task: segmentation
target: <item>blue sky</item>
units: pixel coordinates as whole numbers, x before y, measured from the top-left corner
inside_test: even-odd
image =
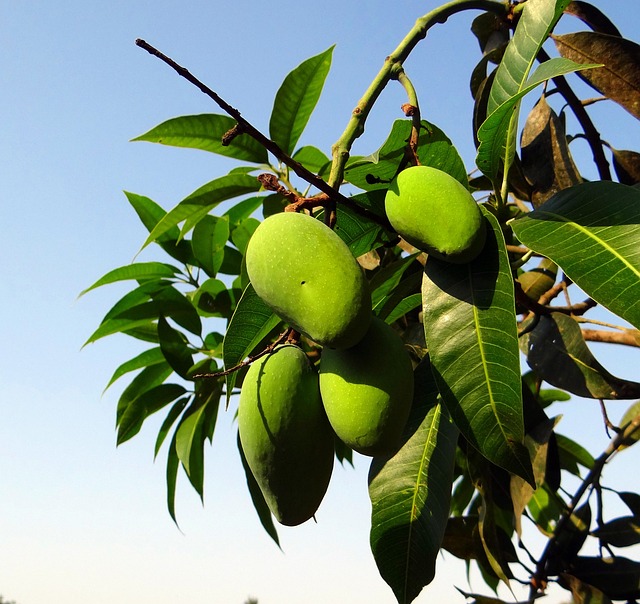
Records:
[[[206,455],[205,507],[184,480],[179,485],[177,508],[182,533],[175,527],[165,508],[164,460],[151,460],[159,418],[154,418],[133,441],[115,449],[114,416],[120,386],[101,394],[115,367],[141,350],[137,343],[115,335],[81,350],[82,344],[125,288],[103,288],[77,300],[77,294],[108,270],[132,261],[146,234],[122,194],[123,189],[147,196],[169,209],[196,188],[233,167],[234,162],[206,153],[127,141],[173,116],[218,111],[207,98],[133,43],[140,36],[189,68],[265,132],[275,92],[286,73],[306,58],[336,44],[326,90],[301,142],[328,151],[346,124],[351,110],[389,53],[419,17],[439,3],[410,0],[362,3],[339,1],[219,2],[125,1],[5,3],[0,21],[1,134],[0,251],[4,260],[0,427],[0,475],[4,491],[0,508],[0,594],[21,604],[149,604],[241,604],[251,595],[264,604],[342,602],[376,604],[394,602],[391,592],[378,575],[368,547],[369,503],[366,490],[367,459],[358,456],[355,470],[338,468],[315,523],[280,530],[283,554],[262,530],[252,508],[237,455],[232,411],[221,415],[213,445]],[[429,34],[405,65],[420,94],[423,116],[447,131],[470,169],[473,164],[468,76],[480,53],[469,27],[473,14],[455,17]],[[399,85],[384,92],[354,153],[371,153],[382,142],[404,99]],[[560,409],[565,434],[590,432],[589,449],[596,454],[606,446],[596,402],[577,401]],[[462,600],[451,584],[467,589],[464,565],[447,557],[440,561],[441,574],[416,602]],[[615,148],[637,148],[639,125],[618,108],[594,107]],[[615,374],[637,378],[638,350],[594,349]],[[640,12],[636,3],[600,3],[625,34],[633,39]],[[604,476],[623,488],[635,454],[627,452]],[[613,420],[625,410],[626,403],[610,403]],[[164,259],[148,249],[139,259]]]

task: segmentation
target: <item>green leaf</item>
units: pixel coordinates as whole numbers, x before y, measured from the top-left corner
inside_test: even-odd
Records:
[[[132,140],[151,142],[174,146],[203,150],[238,159],[266,165],[268,158],[266,149],[247,134],[242,134],[234,138],[230,145],[226,146],[222,145],[222,136],[237,124],[234,119],[224,115],[212,114],[202,114],[174,118],[164,122]]]
[[[397,288],[405,272],[412,264],[419,253],[416,253],[409,256],[401,258],[379,270],[370,281],[372,304],[372,308],[375,310],[383,305],[388,298]]]
[[[178,384],[160,384],[142,393],[129,404],[119,420],[118,427],[117,442],[118,446],[136,435],[140,430],[144,422],[148,417],[179,397],[185,393],[186,389],[182,386]]]
[[[122,417],[131,403],[143,393],[164,382],[173,371],[169,365],[164,360],[164,362],[145,367],[139,374],[135,376],[128,386],[123,391],[118,401],[116,413],[116,426],[119,426]]]
[[[572,593],[574,604],[612,604],[612,600],[600,590],[588,584],[581,581],[575,577],[566,573],[560,575],[561,581],[561,585],[566,586]]]
[[[333,46],[325,51],[304,61],[286,76],[276,95],[271,115],[269,127],[271,138],[285,153],[291,155],[318,101],[331,65]]]
[[[238,250],[244,255],[246,251],[246,248],[251,237],[261,222],[255,218],[249,217],[237,225],[233,230],[231,236],[232,241]]]
[[[579,324],[570,316],[557,312],[537,317],[537,325],[520,339],[520,345],[529,365],[539,377],[550,384],[586,398],[607,399],[628,399],[640,397],[640,383],[625,380],[612,375],[593,356],[584,339]]]
[[[184,410],[189,402],[191,397],[187,396],[176,401],[168,413],[159,430],[154,447],[154,461],[172,426]]]
[[[187,221],[181,232],[181,238],[204,216],[221,202],[250,193],[258,191],[261,185],[255,177],[249,175],[236,173],[220,177],[204,185],[189,195],[170,211],[159,221],[143,244],[142,249],[152,242],[157,240],[163,235],[182,222]]]
[[[559,192],[538,209],[510,223],[520,241],[535,251],[553,260],[583,290],[595,300],[636,327],[640,329],[640,247],[638,243],[638,230],[640,223],[640,190],[614,182],[600,181],[584,183]]]
[[[92,285],[84,290],[79,295],[81,296],[94,289],[104,285],[126,280],[137,280],[142,281],[163,279],[164,278],[172,278],[181,271],[178,268],[168,264],[157,262],[144,262],[142,263],[134,263],[111,270]]]
[[[170,326],[164,316],[160,316],[158,320],[158,335],[161,351],[167,361],[174,371],[182,378],[187,378],[188,373],[193,364],[193,359],[187,338],[179,331]]]
[[[618,36],[595,32],[577,32],[553,37],[559,52],[562,56],[578,62],[598,63],[603,66],[580,74],[583,79],[598,91],[619,104],[636,118],[640,119],[640,44]]]
[[[320,175],[329,168],[331,161],[320,149],[312,146],[303,146],[294,153],[293,158],[295,160],[312,172]]]
[[[250,283],[246,288],[237,306],[228,326],[223,345],[223,357],[225,370],[237,365],[253,352],[254,348],[281,322],[278,316],[260,299]],[[227,397],[228,403],[237,378],[237,371],[227,375],[226,383]]]
[[[145,351],[142,353],[120,365],[114,372],[105,389],[105,391],[118,379],[127,373],[149,366],[166,362],[163,353],[159,347],[155,347]]]
[[[266,198],[265,196],[256,196],[240,201],[226,211],[223,216],[227,217],[230,228],[233,228],[252,215],[263,203]]]
[[[567,59],[555,58],[540,65],[521,90],[505,101],[489,114],[478,130],[477,136],[480,143],[476,160],[477,167],[496,184],[505,164],[511,166],[512,161],[515,151],[518,111],[521,99],[543,82],[554,77],[593,67],[593,65],[580,65]]]
[[[581,445],[569,438],[559,433],[555,433],[562,468],[571,471],[576,475],[579,475],[578,464],[589,470],[594,466],[595,460],[591,454]]]
[[[175,511],[175,497],[177,481],[177,476],[180,465],[180,461],[177,454],[176,445],[176,434],[174,433],[171,443],[168,449],[166,468],[167,500],[167,506],[171,517],[177,525],[177,521]]]
[[[640,597],[640,562],[623,557],[619,556],[613,558],[589,557],[578,557],[571,571],[572,575],[600,590],[610,598],[616,600],[632,600]]]
[[[274,524],[271,512],[262,493],[258,484],[249,467],[238,434],[237,441],[237,446],[245,474],[250,495],[255,509],[258,515],[260,521],[264,529],[277,545],[280,546],[277,530]]]
[[[611,520],[592,532],[592,535],[601,541],[616,547],[628,547],[640,543],[640,517],[634,516],[626,516]]]
[[[435,565],[447,523],[458,431],[451,421],[446,410],[438,400],[438,393],[427,358],[415,369],[416,394],[401,449],[391,458],[374,458],[369,473],[369,492],[372,504],[371,546],[380,574],[393,590],[399,603],[410,603],[416,598],[424,586],[429,584],[435,576]]]
[[[224,257],[224,248],[229,236],[230,231],[229,218],[225,216],[221,217],[210,215],[205,215],[194,227],[191,244],[194,256],[199,264],[209,277],[215,277],[223,263]]]
[[[523,444],[524,432],[521,384],[512,275],[501,229],[494,217],[483,208],[487,223],[487,242],[482,253],[470,264],[456,265],[427,258],[423,282],[423,317],[426,340],[440,393],[457,426],[468,441],[493,463],[524,478],[530,483],[534,482],[529,455]]]

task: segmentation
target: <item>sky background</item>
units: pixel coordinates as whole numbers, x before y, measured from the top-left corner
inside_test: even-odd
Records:
[[[0,371],[0,594],[21,604],[242,604],[251,595],[262,604],[393,603],[392,593],[379,576],[368,545],[370,507],[366,486],[368,459],[356,456],[355,469],[337,467],[316,520],[295,528],[280,528],[282,553],[263,531],[251,504],[235,445],[234,407],[220,415],[212,447],[206,451],[205,507],[184,479],[178,483],[178,531],[165,506],[164,450],[153,464],[153,444],[162,416],[150,419],[139,436],[119,448],[115,447],[115,405],[124,382],[101,394],[114,369],[145,346],[127,337],[113,336],[81,350],[82,345],[127,286],[107,286],[78,299],[78,293],[109,270],[132,261],[147,235],[121,191],[146,195],[168,209],[203,184],[233,168],[237,163],[208,153],[127,141],[166,119],[180,115],[219,111],[204,95],[133,43],[141,36],[200,77],[261,130],[266,132],[273,99],[283,77],[303,60],[335,44],[333,66],[317,110],[299,144],[315,145],[327,153],[347,123],[351,110],[382,64],[418,18],[439,3],[410,0],[353,2],[347,0],[255,2],[174,1],[46,2],[2,2],[1,15],[0,256],[3,260]],[[469,170],[473,165],[468,78],[480,54],[470,30],[471,12],[434,29],[405,65],[420,95],[423,116],[441,127],[458,147]],[[594,455],[607,447],[597,402],[576,400],[561,407],[563,433],[587,440]],[[399,85],[385,91],[353,153],[368,154],[380,145],[405,98]],[[438,578],[415,602],[465,601],[452,586],[488,591],[478,579],[468,588],[463,563],[448,556],[439,560]],[[639,124],[619,108],[600,104],[591,111],[611,144],[621,149],[638,147]],[[594,351],[615,374],[637,379],[639,350],[595,347]],[[605,471],[605,483],[618,488],[638,489],[637,452],[631,450]],[[633,39],[640,21],[640,3],[598,2],[626,36]],[[612,402],[608,406],[614,422],[629,404]],[[150,248],[138,260],[165,259]],[[571,29],[583,29],[573,18]]]

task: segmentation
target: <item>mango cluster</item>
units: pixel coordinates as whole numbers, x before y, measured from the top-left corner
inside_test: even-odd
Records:
[[[298,525],[314,515],[327,489],[332,471],[336,436],[355,451],[372,456],[392,454],[399,446],[413,397],[413,374],[411,360],[401,340],[391,327],[372,315],[371,296],[364,273],[347,246],[334,231],[315,218],[301,213],[285,212],[268,217],[253,234],[246,251],[247,273],[257,294],[283,320],[323,348],[318,372],[301,348],[291,345],[281,346],[252,364],[243,382],[238,412],[239,436],[247,462],[273,515],[284,525]]]

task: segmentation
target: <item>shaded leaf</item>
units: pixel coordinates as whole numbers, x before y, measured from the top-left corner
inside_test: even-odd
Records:
[[[620,599],[632,600],[640,597],[640,562],[619,556],[615,558],[585,557],[578,557],[571,570],[571,574],[580,580],[600,590],[610,598],[615,600]]]
[[[233,312],[236,300],[236,290],[232,289],[227,289],[225,283],[218,279],[207,279],[196,291],[193,296],[193,303],[201,316],[214,317],[230,318]]]
[[[551,537],[558,521],[566,508],[566,506],[560,497],[554,492],[550,491],[547,485],[543,484],[542,486],[535,490],[531,498],[528,503],[528,509],[530,514],[538,529],[546,535]]]
[[[560,575],[562,585],[568,588],[572,594],[574,604],[612,604],[611,599],[598,589],[588,584],[581,581],[578,578],[566,573]]]
[[[569,516],[569,520],[564,526],[561,532],[557,533],[555,542],[548,559],[547,568],[549,574],[557,574],[571,567],[572,564],[588,537],[592,518],[592,513],[588,500],[585,504],[578,508]]]
[[[281,321],[259,297],[251,285],[248,285],[243,294],[228,325],[223,345],[223,357],[225,370],[237,365],[253,352],[255,348]],[[228,403],[237,379],[237,372],[233,372],[226,377],[227,403]]]
[[[586,183],[561,191],[539,208],[510,223],[518,239],[533,250],[553,260],[583,290],[596,301],[640,329],[640,247],[638,243],[638,226],[640,222],[640,190],[613,182],[599,181]]]
[[[550,384],[586,398],[605,399],[628,399],[640,396],[640,384],[613,376],[593,356],[584,339],[579,324],[571,317],[562,313],[554,312],[539,317],[536,326],[520,339],[521,349],[527,358],[527,362],[539,377]]]
[[[325,51],[304,61],[286,76],[276,95],[270,119],[269,130],[272,139],[286,153],[290,155],[293,151],[318,101],[326,78],[330,69],[333,49],[333,45]]]
[[[245,474],[250,495],[255,509],[258,515],[260,522],[267,533],[279,547],[280,545],[277,530],[274,524],[272,515],[258,484],[249,467],[238,434],[237,441],[237,446]]]
[[[139,374],[135,376],[128,386],[124,389],[118,401],[116,413],[116,426],[119,426],[122,417],[131,403],[142,394],[147,391],[164,382],[173,371],[166,361],[145,367]]]
[[[620,420],[620,426],[622,430],[629,430],[629,426],[633,421],[637,428],[629,433],[620,449],[631,446],[640,439],[640,429],[638,426],[640,423],[640,400],[630,406],[625,412]]]
[[[620,183],[632,186],[640,183],[640,153],[628,150],[618,150],[611,147],[614,169]]]
[[[233,229],[231,236],[232,241],[238,250],[244,255],[246,251],[246,248],[251,237],[261,222],[255,218],[250,217],[244,220]]]
[[[369,474],[369,493],[372,504],[371,546],[380,574],[392,589],[399,603],[411,603],[425,586],[435,577],[435,565],[447,522],[457,436],[457,430],[449,418],[445,408],[438,401],[438,393],[427,358],[415,370],[416,392],[411,413],[400,450],[390,458],[373,458]]]
[[[174,371],[182,378],[186,378],[193,363],[193,357],[186,337],[180,332],[172,327],[162,315],[158,320],[158,337],[162,353],[165,358]]]
[[[185,470],[189,480],[201,499],[203,498],[204,464],[204,452],[203,447],[205,438],[204,432],[204,421],[207,411],[207,406],[194,399],[190,405],[185,411],[175,432],[175,444],[177,456]]]
[[[478,42],[483,55],[490,53],[495,49],[504,45],[509,42],[510,31],[508,25],[502,17],[493,12],[484,12],[474,18],[471,26],[471,30]]]
[[[250,193],[258,191],[260,187],[259,181],[254,177],[249,175],[236,173],[220,177],[204,185],[189,195],[163,217],[156,225],[142,246],[143,249],[150,243],[156,240],[178,224],[187,221],[181,232],[181,237],[201,218],[206,215],[221,202]]]
[[[202,114],[177,117],[164,122],[132,140],[158,143],[167,145],[197,149],[211,152],[241,160],[264,164],[268,162],[268,156],[265,148],[248,135],[244,134],[235,137],[229,146],[222,145],[222,136],[236,124],[235,120],[225,115],[211,114]]]
[[[640,494],[632,492],[618,492],[618,495],[635,517],[640,517]]]
[[[576,475],[580,475],[578,464],[589,470],[594,466],[595,460],[591,454],[581,445],[569,438],[561,434],[555,433],[562,468],[570,471]]]
[[[245,199],[235,204],[224,213],[223,217],[227,217],[230,228],[233,228],[252,215],[262,204],[266,198],[265,196],[256,196]]]
[[[587,2],[580,0],[574,0],[565,8],[565,13],[570,14],[580,19],[595,31],[616,36],[621,36],[620,32],[610,19],[598,8]]]
[[[320,175],[328,169],[332,161],[318,148],[311,146],[303,146],[294,153],[293,158],[295,160],[314,173]]]
[[[522,167],[526,177],[532,185],[533,190],[531,200],[534,207],[538,207],[558,191],[580,183],[582,179],[573,161],[562,122],[553,111],[543,94],[528,116],[521,137],[521,155]]]
[[[620,105],[635,117],[640,119],[640,45],[630,40],[613,35],[594,32],[579,32],[552,37],[561,56],[583,63],[598,63],[604,66],[580,73],[581,77],[597,90]]]
[[[104,285],[126,280],[136,280],[140,281],[151,280],[156,280],[166,278],[172,278],[181,271],[178,268],[168,264],[157,262],[145,262],[141,263],[134,263],[111,270],[92,285],[84,290],[79,295],[81,296],[94,289]]]
[[[455,265],[428,258],[425,268],[422,292],[425,335],[438,388],[449,411],[459,429],[468,441],[493,463],[534,483],[528,452],[523,444],[524,434],[521,384],[516,329],[513,281],[501,229],[494,217],[483,209],[487,224],[487,242],[483,251],[474,261],[465,265]]]
[[[640,516],[625,516],[607,522],[592,532],[593,536],[610,545],[617,547],[626,547],[640,543]]]

